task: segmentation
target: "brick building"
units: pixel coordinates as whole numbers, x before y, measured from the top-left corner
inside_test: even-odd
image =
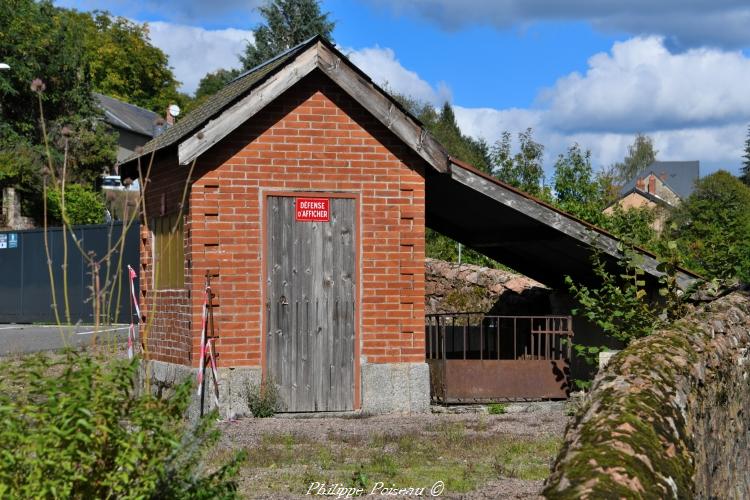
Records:
[[[616,238],[452,158],[421,124],[328,42],[316,37],[240,76],[122,164],[122,178],[141,176],[145,199],[142,230],[140,285],[147,326],[143,328],[153,383],[166,385],[195,372],[199,364],[203,302],[207,275],[212,283],[221,408],[227,414],[246,413],[246,384],[271,379],[279,386],[285,411],[426,411],[430,400],[430,381],[446,363],[426,363],[424,292],[424,226],[431,227],[551,287],[561,286],[566,274],[583,283],[592,280],[590,258],[595,252],[614,262],[620,256]],[[542,374],[564,394],[558,359],[541,358],[524,364],[531,375]],[[644,254],[643,267],[652,279],[659,275],[654,257]],[[695,277],[684,273],[679,280],[687,285]],[[482,371],[489,361],[479,359],[475,368]],[[523,397],[550,397],[542,395],[519,394]]]
[[[235,396],[228,403],[241,410],[245,382],[257,382],[263,373],[279,383],[287,411],[424,410],[429,402],[429,378],[424,352],[424,234],[425,172],[435,161],[423,147],[421,155],[407,144],[420,141],[421,128],[394,103],[362,77],[331,45],[315,38],[235,80],[211,100],[150,144],[122,167],[134,178],[137,165],[148,180],[145,189],[146,211],[142,232],[141,287],[145,311],[151,321],[147,344],[156,379],[170,379],[199,366],[201,317],[206,273],[210,275],[216,306],[214,315],[223,397]],[[361,100],[368,106],[387,106],[392,118],[411,122],[410,130],[393,132],[319,66],[325,64],[336,78],[365,88],[370,94]],[[295,212],[295,204],[319,199],[325,216],[310,221]],[[200,143],[200,152],[183,157],[186,136]],[[207,127],[206,116],[214,117]]]

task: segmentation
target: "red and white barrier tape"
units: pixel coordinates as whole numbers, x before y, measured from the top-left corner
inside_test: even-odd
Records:
[[[198,369],[197,380],[198,385],[197,390],[197,395],[200,397],[202,393],[203,384],[204,366],[206,343],[207,316],[208,300],[208,295],[211,289],[207,287],[204,294],[204,302],[202,308],[201,334],[200,345],[199,370]]]
[[[202,395],[203,387],[204,368],[207,360],[210,360],[210,364],[215,390],[213,395],[215,406],[219,407],[218,392],[218,373],[214,345],[215,338],[207,339],[208,302],[211,291],[210,287],[206,287],[202,312],[202,322],[199,367],[197,378],[198,385],[197,392],[199,397]]]
[[[134,282],[137,278],[137,274],[130,265],[127,265],[130,284],[130,292],[133,305],[135,309],[139,324],[141,320],[141,314],[135,290]],[[136,327],[131,314],[131,322],[129,327],[128,340],[128,355],[129,359],[132,359],[134,355],[134,347],[136,335]]]

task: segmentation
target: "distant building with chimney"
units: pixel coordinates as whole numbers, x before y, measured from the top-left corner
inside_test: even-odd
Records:
[[[617,205],[624,209],[645,207],[660,210],[653,227],[658,231],[662,229],[666,216],[671,209],[677,206],[692,193],[696,182],[699,178],[699,161],[655,161],[639,173],[621,188],[618,199],[604,210],[604,214],[611,214]]]

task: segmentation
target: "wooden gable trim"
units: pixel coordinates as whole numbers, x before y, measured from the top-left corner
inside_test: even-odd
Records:
[[[448,155],[444,148],[431,134],[397,106],[390,97],[381,92],[373,83],[365,79],[334,51],[320,41],[300,55],[232,106],[228,108],[178,145],[178,162],[183,165],[188,164],[201,155],[315,69],[318,68],[433,167],[440,172],[448,172]]]
[[[180,164],[185,165],[190,163],[225,137],[308,74],[317,67],[317,55],[314,47],[303,52],[292,62],[286,65],[243,98],[233,105],[226,109],[217,117],[192,134],[178,145],[178,160]]]
[[[444,173],[448,171],[448,154],[442,145],[423,127],[417,123],[394,103],[393,99],[377,89],[373,83],[367,80],[351,67],[349,62],[343,59],[323,43],[318,42],[317,49],[319,54],[318,67],[354,99],[374,116],[385,126],[438,171]]]

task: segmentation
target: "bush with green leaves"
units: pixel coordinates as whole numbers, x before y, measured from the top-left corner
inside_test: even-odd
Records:
[[[67,219],[66,223],[69,225],[88,224],[97,224],[104,222],[105,206],[103,196],[99,193],[82,185],[76,184],[69,184],[65,190],[65,215]],[[48,190],[48,211],[52,224],[61,224],[63,220],[62,198],[60,189]]]
[[[246,393],[249,408],[253,416],[257,418],[265,418],[273,416],[280,408],[280,397],[278,389],[275,383],[269,379],[260,384],[251,384],[247,386]]]
[[[508,409],[507,405],[502,403],[493,403],[488,405],[487,409],[489,414],[498,415],[507,413]]]
[[[244,458],[244,453],[237,454],[225,464],[207,471],[202,460],[205,452],[219,439],[219,431],[213,427],[212,415],[204,418],[196,425],[190,425],[184,417],[192,389],[189,382],[179,385],[170,398],[157,398],[138,390],[139,360],[105,359],[70,351],[59,357],[38,355],[24,359],[16,366],[3,371],[0,382],[0,498],[235,498],[237,484],[232,480]]]
[[[684,301],[685,294],[679,287],[677,281],[680,260],[676,243],[671,241],[666,243],[661,252],[664,258],[658,262],[657,269],[661,273],[656,290],[658,297],[649,294],[642,264],[644,255],[623,244],[618,247],[622,256],[618,261],[616,266],[609,266],[600,254],[595,254],[592,259],[592,269],[600,284],[597,288],[576,283],[568,276],[564,279],[571,293],[580,305],[571,312],[585,318],[599,327],[605,335],[627,345],[633,340],[649,335],[657,328],[683,315],[685,306]],[[591,364],[596,364],[599,353],[607,349],[605,347],[572,343],[577,354]]]

